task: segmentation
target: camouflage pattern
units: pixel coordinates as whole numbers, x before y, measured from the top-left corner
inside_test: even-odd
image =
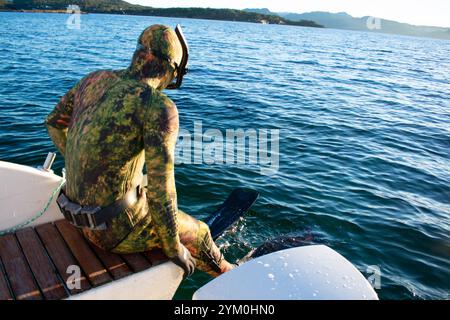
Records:
[[[89,74],[64,95],[46,121],[49,134],[58,149],[65,158],[66,178],[66,196],[81,205],[96,205],[104,207],[123,197],[128,191],[141,183],[144,163],[148,170],[148,187],[133,206],[117,216],[105,231],[82,230],[86,237],[101,248],[119,253],[131,253],[161,248],[168,257],[175,257],[180,249],[180,241],[186,246],[196,260],[199,269],[214,275],[221,273],[220,264],[223,259],[218,249],[211,238],[208,227],[203,223],[178,210],[174,173],[174,153],[179,127],[178,111],[174,103],[158,89],[162,89],[175,77],[171,61],[180,60],[181,50],[179,43],[175,43],[176,35],[170,28],[157,25],[146,29],[139,38],[139,45],[128,69],[120,71],[97,71]]]
[[[219,249],[215,244],[212,239],[209,228],[206,224],[196,219],[180,210],[177,211],[178,228],[178,232],[181,242],[190,252],[196,261],[196,266],[198,269],[208,273],[213,276],[217,276],[225,271],[222,263],[224,260]],[[143,223],[138,225],[133,233],[132,233],[117,246],[112,251],[116,253],[123,254],[134,252],[141,252],[156,248],[162,248],[161,242],[149,217],[147,222],[144,218]]]
[[[145,78],[150,74],[154,77],[161,79],[167,71],[168,68],[175,78],[176,69],[175,64],[180,64],[183,52],[181,45],[175,32],[170,28],[159,25],[153,25],[145,30],[139,37],[136,50],[133,56],[130,71],[132,75],[138,78]]]

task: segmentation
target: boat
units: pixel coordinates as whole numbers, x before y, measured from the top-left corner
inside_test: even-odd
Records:
[[[56,203],[56,197],[64,182],[64,177],[55,174],[51,168],[56,154],[49,153],[44,165],[36,168],[0,160],[0,300],[44,299],[53,300],[65,299],[70,300],[132,300],[172,299],[183,279],[183,270],[170,261],[159,250],[136,254],[119,255],[101,250],[85,240],[80,231],[65,220]],[[270,253],[250,260],[229,272],[219,276],[197,290],[192,298],[196,300],[220,299],[225,300],[282,300],[286,299],[307,300],[353,300],[378,299],[377,295],[367,279],[346,259],[334,250],[324,245],[309,245]]]

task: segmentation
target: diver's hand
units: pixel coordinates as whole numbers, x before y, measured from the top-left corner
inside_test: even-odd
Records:
[[[184,276],[184,278],[190,276],[194,273],[195,269],[195,261],[193,257],[191,255],[189,251],[184,245],[180,243],[180,250],[179,250],[177,255],[171,259],[175,264],[179,266],[185,271]]]

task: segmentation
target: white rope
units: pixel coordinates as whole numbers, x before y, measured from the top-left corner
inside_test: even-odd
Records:
[[[63,177],[60,183],[53,191],[44,208],[44,209],[39,212],[31,218],[26,221],[8,229],[2,230],[0,232],[0,236],[10,233],[16,232],[18,230],[30,224],[36,220],[44,214],[48,209],[54,197],[60,190],[63,186],[66,181]]]

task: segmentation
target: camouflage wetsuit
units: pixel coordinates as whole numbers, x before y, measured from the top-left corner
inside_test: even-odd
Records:
[[[148,179],[148,187],[133,206],[120,214],[113,221],[111,227],[103,231],[94,231],[84,228],[83,232],[87,238],[101,248],[118,253],[129,253],[145,251],[160,247],[168,257],[174,257],[180,242],[190,251],[196,262],[196,267],[213,275],[220,274],[221,253],[212,240],[208,226],[177,209],[177,203],[174,174],[174,152],[179,126],[178,112],[174,103],[160,91],[140,81],[139,73],[143,69],[138,60],[149,53],[136,51],[130,68],[122,71],[98,71],[90,74],[84,78],[63,97],[48,117],[46,121],[49,133],[60,152],[64,155],[67,179],[66,194],[69,199],[82,205],[93,205],[106,206],[123,197],[128,191],[141,183],[143,166],[147,165]]]

